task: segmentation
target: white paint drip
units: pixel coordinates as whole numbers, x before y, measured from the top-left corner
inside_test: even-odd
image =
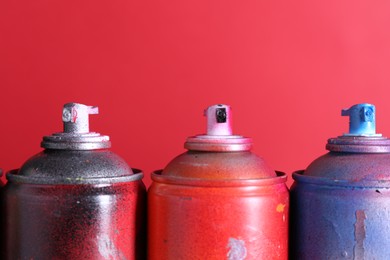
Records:
[[[108,260],[111,259],[123,259],[123,256],[120,251],[119,253],[115,245],[111,240],[108,235],[101,235],[103,236],[98,236],[98,248],[99,252],[103,258]]]
[[[247,251],[245,245],[245,241],[243,240],[238,239],[234,238],[229,238],[227,247],[228,247],[229,250],[227,254],[227,259],[230,260],[243,260],[245,259],[247,255]]]

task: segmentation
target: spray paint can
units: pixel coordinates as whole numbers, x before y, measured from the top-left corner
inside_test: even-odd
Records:
[[[4,194],[6,225],[6,259],[130,259],[143,258],[145,246],[143,238],[145,232],[143,223],[146,198],[146,191],[142,182],[143,172],[129,167],[122,158],[108,150],[111,145],[108,136],[89,131],[89,114],[98,114],[98,108],[75,103],[69,103],[64,106],[62,117],[65,131],[44,137],[41,146],[45,149],[31,158],[19,169],[11,171],[7,174],[8,183],[5,187]]]
[[[208,108],[205,112],[207,119],[207,134],[190,137],[186,140],[185,147],[188,151],[178,156],[169,163],[164,170],[157,171],[152,174],[153,182],[148,193],[148,255],[149,259],[271,259],[287,259],[288,219],[289,196],[286,184],[286,175],[282,173],[273,171],[261,158],[250,152],[252,145],[252,139],[233,134],[231,126],[231,108],[226,105],[216,105]]]
[[[342,116],[350,116],[350,132],[336,138],[329,139],[326,147],[329,152],[312,162],[305,171],[298,171],[292,174],[295,181],[291,189],[291,219],[290,255],[291,259],[390,259],[390,202],[390,140],[375,132],[375,107],[370,104],[357,104],[348,109],[342,110]]]

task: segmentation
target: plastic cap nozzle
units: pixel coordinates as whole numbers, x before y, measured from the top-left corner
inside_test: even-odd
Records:
[[[340,112],[342,116],[349,116],[350,121],[349,122],[349,133],[344,134],[344,136],[381,136],[381,134],[376,134],[375,113],[375,106],[371,104],[357,104],[353,106],[348,109],[344,109]]]
[[[74,133],[78,134],[89,133],[89,114],[98,114],[98,107],[90,106],[85,105],[76,103],[69,103],[64,105],[62,116],[64,127],[64,133]]]
[[[219,104],[218,105],[214,105],[207,108],[204,113],[207,118],[207,135],[218,136],[223,136],[232,135],[231,114],[231,110],[230,106]]]

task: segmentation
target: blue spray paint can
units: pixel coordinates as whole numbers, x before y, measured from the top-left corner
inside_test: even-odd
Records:
[[[375,107],[370,104],[358,104],[342,111],[342,115],[350,117],[350,132],[336,138],[329,139],[326,147],[329,152],[312,162],[306,170],[293,173],[294,183],[291,188],[290,223],[290,259],[390,259],[390,140],[375,132]]]

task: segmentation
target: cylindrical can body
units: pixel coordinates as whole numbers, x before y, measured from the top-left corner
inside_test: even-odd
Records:
[[[148,242],[148,259],[283,259],[287,259],[288,219],[288,191],[285,184],[286,176],[281,173],[275,178],[251,180],[232,180],[228,181],[212,180],[183,181],[183,179],[167,178],[156,172],[152,175],[154,181],[148,193]]]
[[[364,185],[351,182],[339,182],[335,180],[320,179],[302,175],[302,172],[295,172],[294,176],[295,182],[290,191],[291,199],[291,235],[290,239],[291,259],[370,259],[390,259],[390,250],[388,246],[390,242],[390,181],[384,181],[378,182],[372,181]]]
[[[126,182],[98,184],[62,184],[52,185],[44,184],[10,183],[6,186],[5,199],[7,237],[6,242],[7,259],[143,259],[145,245],[143,239],[145,235],[144,224],[144,205],[146,197],[145,187],[140,179],[132,182]]]
[[[217,104],[207,108],[204,113],[207,118],[207,133],[187,138],[184,146],[188,151],[176,157],[161,171],[157,171],[152,174],[153,182],[148,194],[148,256],[150,260],[173,259],[226,259],[231,260],[256,259],[287,259],[288,249],[288,220],[289,194],[285,184],[287,176],[283,173],[274,171],[262,158],[250,152],[253,139],[233,134],[231,120],[231,109],[229,105]]]
[[[7,175],[8,182],[4,189],[5,220],[6,242],[5,259],[94,259],[144,259],[146,251],[145,235],[146,231],[146,190],[142,181],[143,173],[139,170],[130,168],[122,158],[107,149],[112,146],[108,136],[89,131],[89,114],[98,114],[98,108],[77,103],[68,103],[63,106],[62,115],[64,131],[43,137],[41,145],[44,150],[28,159],[20,169],[10,171]]]
[[[375,132],[375,107],[370,104],[357,104],[348,109],[342,109],[342,115],[350,117],[350,132],[328,140],[326,147],[330,152],[313,161],[305,170],[293,173],[294,183],[291,190],[290,218],[291,222],[290,237],[290,259],[325,259],[368,259],[385,260],[390,259],[390,201],[390,140]]]

